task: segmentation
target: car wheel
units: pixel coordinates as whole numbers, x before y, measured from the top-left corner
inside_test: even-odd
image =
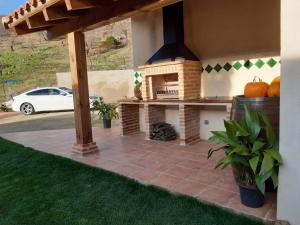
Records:
[[[32,115],[35,111],[33,106],[29,103],[23,103],[20,108],[20,110],[23,114],[28,115]]]

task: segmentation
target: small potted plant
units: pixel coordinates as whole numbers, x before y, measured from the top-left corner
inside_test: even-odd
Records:
[[[97,111],[99,116],[99,119],[103,121],[103,125],[105,129],[110,128],[111,128],[111,120],[114,119],[118,119],[119,117],[119,115],[117,111],[117,105],[115,104],[107,104],[102,100],[100,101],[94,101],[92,105],[93,106],[93,110],[94,112]]]
[[[4,104],[0,104],[0,112],[11,112],[12,111],[10,107],[3,103]]]
[[[211,140],[221,145],[219,145],[209,150],[208,155],[208,159],[212,156],[214,152],[221,150],[225,151],[224,157],[217,163],[216,168],[225,168],[230,165],[232,166],[234,176],[240,190],[241,203],[249,207],[256,208],[261,207],[264,203],[264,197],[266,186],[266,181],[271,179],[275,188],[278,186],[278,168],[284,163],[279,152],[279,144],[278,139],[275,135],[268,118],[264,113],[260,114],[257,112],[249,109],[245,106],[245,119],[240,121],[224,121],[226,131],[213,131],[212,134]],[[261,126],[263,122],[265,126]]]

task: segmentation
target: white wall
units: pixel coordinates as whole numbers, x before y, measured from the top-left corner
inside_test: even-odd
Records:
[[[179,118],[179,111],[178,107],[166,107],[165,112],[166,119],[166,123],[172,124],[175,130],[178,134],[180,133]],[[145,132],[145,114],[144,107],[142,106],[140,106],[139,112],[140,130],[144,132]]]
[[[134,96],[134,70],[112,70],[110,71],[96,71],[88,72],[89,85],[89,89],[90,95],[98,95],[104,97],[105,102],[115,102],[126,97],[130,98]],[[71,88],[72,87],[71,80],[71,74],[68,72],[64,73],[57,73],[57,86],[63,86]]]
[[[166,119],[166,123],[168,123],[172,125],[179,136],[180,132],[179,117],[179,111],[178,107],[174,107],[176,108],[167,108],[165,112]]]
[[[224,130],[224,121],[226,118],[228,114],[226,111],[212,110],[204,110],[200,111],[200,138],[204,140],[206,140],[210,138],[212,136],[211,131],[217,131]],[[206,119],[208,122],[208,124],[206,124]]]
[[[283,156],[285,164],[280,171],[279,189],[278,196],[278,218],[287,220],[293,225],[300,225],[300,144],[299,140],[300,134],[300,96],[299,92],[300,76],[300,29],[299,25],[300,19],[300,0],[282,0],[281,3],[282,8],[281,17],[281,51],[282,67],[281,72],[282,76],[281,85],[281,107],[280,130],[280,151]]]
[[[224,119],[226,118],[227,114],[226,109],[221,107],[215,107],[215,109],[214,110],[211,106],[206,108],[208,109],[199,111],[200,134],[200,138],[204,140],[208,139],[211,135],[211,131],[220,130],[224,130]],[[180,132],[179,115],[179,111],[178,107],[166,107],[165,112],[166,119],[166,123],[173,125],[173,126],[179,136]],[[145,114],[144,109],[141,105],[139,112],[140,128],[140,130],[144,132],[145,130]],[[206,119],[209,123],[208,125],[205,123]]]
[[[214,69],[209,73],[204,70],[202,74],[201,95],[205,97],[220,96],[229,96],[242,95],[244,91],[244,88],[247,83],[252,81],[255,76],[259,77],[264,81],[270,83],[275,77],[280,75],[280,57],[276,56],[271,57],[253,58],[245,56],[239,58],[238,60],[234,60],[228,57],[227,58],[213,59],[203,61],[203,67],[205,68],[209,65],[214,67],[218,64],[223,66],[227,63],[234,65],[237,61],[244,65],[245,61],[250,60],[253,66],[249,69],[243,66],[238,70],[232,68],[228,71],[223,69],[217,73]],[[267,63],[271,58],[276,60],[277,64],[271,68]],[[265,64],[259,69],[255,64],[258,60],[262,60]]]
[[[144,65],[151,56],[158,50],[163,46],[163,35],[162,14],[162,10],[160,9],[155,11],[142,14],[142,15],[132,18],[132,33],[133,55],[133,63],[136,69],[139,65]]]
[[[245,55],[261,53],[265,56],[275,55],[280,53],[280,0],[252,0],[248,1],[238,0],[184,0],[185,22],[185,43],[201,60],[206,59],[210,59],[218,57],[223,57]]]

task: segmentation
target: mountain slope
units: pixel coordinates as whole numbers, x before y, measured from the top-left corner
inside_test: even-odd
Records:
[[[25,35],[16,37],[12,32],[6,31],[1,25],[0,32],[0,64],[10,65],[10,67],[4,70],[0,81],[12,79],[20,82],[15,85],[10,85],[6,87],[6,91],[9,95],[13,95],[35,87],[56,85],[56,72],[62,72],[69,71],[69,62],[68,49],[66,40],[54,41],[47,41],[43,32]],[[126,20],[92,31],[86,33],[86,37],[87,55],[89,70],[103,70],[126,69],[132,67],[131,38],[130,20]],[[116,38],[119,44],[112,48],[108,48],[105,44],[105,39],[112,36]],[[3,91],[0,87],[0,103],[4,100]]]

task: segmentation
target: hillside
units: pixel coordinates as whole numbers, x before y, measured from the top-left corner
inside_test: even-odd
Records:
[[[0,65],[8,65],[10,66],[3,70],[0,79],[0,84],[5,80],[18,80],[17,84],[9,85],[5,85],[6,94],[11,96],[29,89],[37,87],[55,85],[56,83],[56,72],[70,71],[69,67],[68,48],[66,40],[56,41],[46,41],[45,36],[43,32],[16,37],[13,33],[7,31],[0,25]],[[132,68],[131,37],[130,20],[126,20],[92,31],[86,33],[87,58],[89,70],[104,70],[125,69]],[[3,88],[0,88],[0,104],[4,99],[4,93]]]
[[[3,35],[7,33],[2,25],[0,25],[0,35]],[[0,15],[0,21],[2,21],[2,17],[4,17]]]

